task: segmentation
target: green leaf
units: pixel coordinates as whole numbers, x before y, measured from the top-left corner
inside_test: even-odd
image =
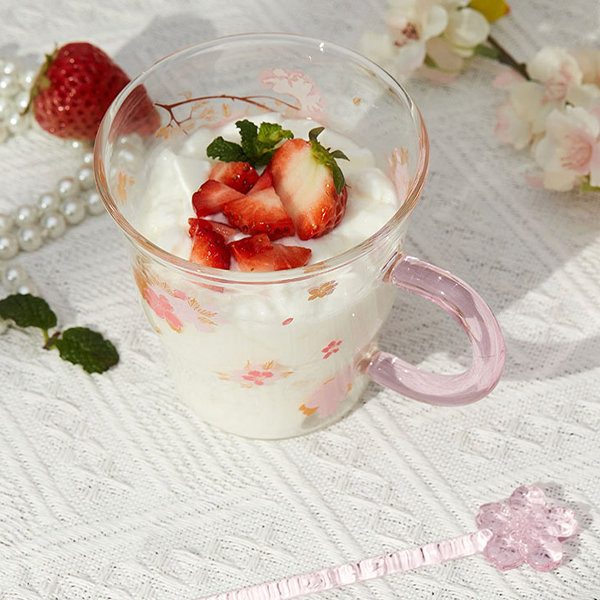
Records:
[[[241,134],[241,145],[250,163],[254,166],[263,166],[268,164],[280,142],[285,139],[292,138],[293,135],[291,131],[282,129],[281,125],[272,123],[264,122],[258,128],[253,122],[246,120],[235,122]]]
[[[585,178],[582,182],[580,186],[580,190],[583,192],[600,192],[600,187],[590,185],[589,179]]]
[[[4,319],[14,321],[17,326],[22,327],[37,327],[46,331],[56,326],[57,322],[56,314],[52,311],[47,303],[44,299],[28,294],[15,294],[0,300],[0,317]]]
[[[85,327],[74,327],[64,331],[61,337],[54,342],[62,359],[81,366],[89,373],[101,373],[119,362],[119,355],[114,345],[100,334]]]
[[[430,68],[437,69],[440,67],[430,55],[426,55],[424,60],[424,64],[428,67]]]
[[[252,122],[248,120],[243,120],[235,122],[241,136],[241,147],[248,158],[252,161],[255,157],[256,139],[258,135],[258,127]]]
[[[496,60],[498,59],[499,53],[497,49],[483,44],[477,44],[474,49],[474,54],[487,58],[491,59]]]
[[[340,159],[349,160],[349,159],[343,151],[339,150],[336,150],[330,153],[333,158]]]
[[[339,166],[334,162],[331,167],[332,169],[333,180],[336,191],[338,194],[341,193],[345,183],[345,179],[343,174]]]
[[[320,163],[330,168],[332,174],[334,186],[338,194],[341,192],[345,184],[345,179],[342,171],[336,161],[336,159],[340,159],[349,160],[345,153],[340,150],[332,150],[324,147],[317,139],[325,127],[318,127],[310,130],[309,135],[313,157]]]
[[[248,162],[248,158],[240,145],[226,140],[221,135],[212,141],[207,147],[207,155],[211,158],[218,159],[225,162],[235,162],[239,161]]]
[[[266,122],[262,122],[259,128],[257,139],[258,143],[264,146],[275,147],[280,142],[285,139],[289,139],[293,138],[293,133],[289,130],[284,130],[281,125]]]
[[[318,128],[314,128],[309,131],[309,140],[313,141],[317,141],[318,136],[319,136],[324,129],[324,127],[316,127]]]

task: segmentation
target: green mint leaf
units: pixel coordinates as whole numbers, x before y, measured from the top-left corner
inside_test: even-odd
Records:
[[[488,46],[484,44],[477,44],[473,50],[474,54],[487,58],[495,60],[498,59],[499,51],[495,48]]]
[[[18,327],[37,327],[46,331],[56,326],[57,322],[56,314],[52,311],[46,301],[39,297],[28,294],[14,294],[0,300],[0,318],[7,320],[12,320]]]
[[[246,120],[235,122],[241,134],[241,145],[250,163],[254,166],[263,166],[268,164],[276,149],[282,140],[294,137],[290,130],[285,130],[278,124],[263,122],[258,128],[253,122]]]
[[[101,373],[119,362],[119,355],[114,345],[100,334],[85,327],[74,327],[64,331],[61,337],[55,340],[54,344],[58,350],[61,358],[75,364],[82,366],[87,373]]]
[[[224,140],[222,136],[219,136],[212,141],[207,147],[207,153],[208,157],[220,160],[226,162],[237,162],[239,161],[248,162],[248,158],[244,152],[243,148],[238,144]]]
[[[249,159],[249,161],[253,164],[256,157],[255,146],[256,148],[256,141],[258,134],[258,128],[252,121],[247,120],[236,121],[236,126],[240,132],[241,140],[241,146],[245,154]]]
[[[279,142],[285,139],[289,139],[293,138],[293,133],[289,130],[284,130],[281,125],[267,122],[261,122],[258,132],[257,141],[261,146],[274,148]]]

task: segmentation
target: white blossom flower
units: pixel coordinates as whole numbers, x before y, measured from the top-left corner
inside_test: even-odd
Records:
[[[402,78],[407,76],[423,65],[429,56],[429,63],[444,73],[458,73],[463,67],[463,61],[454,57],[466,58],[472,55],[475,47],[486,39],[489,34],[489,24],[483,15],[477,11],[467,7],[469,0],[389,0],[390,7],[386,16],[387,34],[377,34],[368,31],[363,37],[362,44],[364,52],[397,77]]]
[[[535,160],[544,171],[543,178],[544,187],[554,190],[568,191],[581,182],[584,176],[589,175],[589,183],[596,187],[600,186],[600,110],[593,113],[579,107],[567,106],[564,111],[553,110],[546,119],[546,134],[535,146]]]

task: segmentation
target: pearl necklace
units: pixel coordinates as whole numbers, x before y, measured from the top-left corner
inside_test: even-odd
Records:
[[[29,203],[19,206],[10,213],[0,213],[0,282],[9,293],[36,293],[35,285],[20,265],[6,263],[15,257],[22,251],[33,252],[42,247],[45,242],[61,237],[69,227],[81,223],[87,215],[98,215],[104,213],[104,207],[95,185],[93,170],[93,154],[90,146],[78,141],[71,141],[70,145],[81,152],[81,163],[73,177],[62,177],[53,190],[42,193],[34,204]],[[33,121],[31,113],[22,114],[29,102],[31,88],[37,72],[29,69],[20,70],[16,62],[0,59],[0,143],[31,128]],[[3,333],[2,321],[0,321],[0,333]]]

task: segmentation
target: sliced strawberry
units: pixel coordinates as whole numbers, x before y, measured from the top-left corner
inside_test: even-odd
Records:
[[[258,179],[254,185],[252,189],[253,192],[257,192],[259,191],[273,186],[271,171],[267,168]]]
[[[252,272],[263,272],[283,270],[299,267],[306,265],[310,259],[311,253],[310,249],[297,246],[289,246],[278,243],[272,243],[267,235],[259,234],[230,243],[229,248],[241,271]]]
[[[199,188],[192,196],[192,203],[197,216],[200,217],[220,212],[225,204],[234,200],[245,197],[244,195],[223,183],[209,179],[199,187]]]
[[[228,203],[222,209],[230,224],[244,232],[252,234],[265,233],[273,240],[294,234],[294,227],[292,221],[283,206],[273,187],[269,187],[258,191],[254,191],[241,198]]]
[[[285,209],[293,221],[297,235],[303,240],[321,236],[329,232],[340,222],[345,212],[347,197],[347,191],[341,174],[343,186],[338,194],[335,187],[332,166],[336,153],[331,153],[312,138],[312,142],[299,139],[292,139],[285,142],[274,154],[269,165],[274,187]]]
[[[206,219],[194,218],[188,218],[189,230],[189,234],[192,239],[194,238],[198,229],[202,229],[210,231],[215,231],[223,236],[223,237],[227,243],[239,232],[234,228],[220,222]]]
[[[199,264],[216,268],[225,269],[230,269],[231,252],[225,241],[224,237],[219,233],[213,230],[206,228],[197,228],[193,240],[193,246],[190,256],[190,260]]]
[[[209,179],[215,180],[223,183],[244,194],[250,191],[259,178],[258,174],[254,168],[247,162],[228,162],[218,161],[209,173]]]

